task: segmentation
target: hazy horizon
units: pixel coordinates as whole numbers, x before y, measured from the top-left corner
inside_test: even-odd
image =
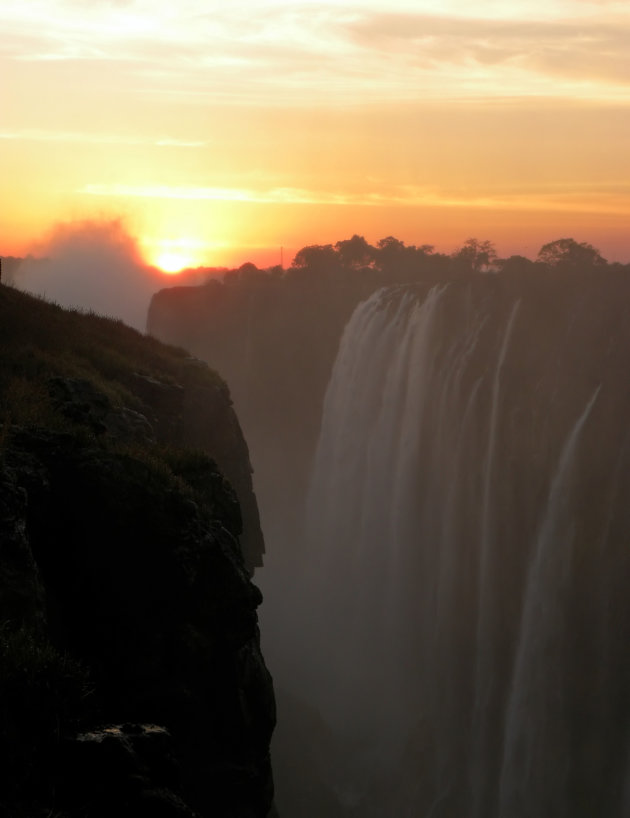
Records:
[[[17,269],[4,276],[4,281],[24,290],[44,297],[65,307],[89,310],[121,320],[138,330],[145,332],[149,304],[153,295],[164,287],[199,285],[214,275],[221,279],[226,271],[254,262],[247,256],[231,267],[214,268],[200,266],[169,273],[144,261],[140,245],[121,220],[87,220],[78,222],[61,223],[54,226],[44,240],[33,245],[34,255],[26,256]],[[440,248],[429,245],[436,256],[451,256],[467,243],[463,240],[454,251],[445,253]],[[283,254],[284,269],[290,269],[295,258]],[[337,237],[326,243],[330,247],[351,237]],[[535,261],[541,246],[536,251],[524,258]],[[259,269],[273,269],[279,259]],[[497,258],[509,258],[497,251]],[[491,239],[483,239],[497,249]]]
[[[501,255],[532,255],[544,243],[566,235],[595,245],[609,261],[627,261],[629,82],[627,44],[630,31],[630,10],[625,3],[557,0],[503,4],[490,0],[471,6],[462,0],[428,1],[329,0],[248,2],[215,7],[193,0],[173,4],[110,0],[79,6],[71,0],[6,2],[0,10],[3,38],[0,65],[8,92],[4,101],[0,159],[4,193],[0,207],[3,253],[24,256],[59,223],[120,219],[137,242],[145,264],[235,266],[247,260],[268,267],[302,247],[360,233],[372,242],[391,234],[410,244],[432,243],[448,254],[469,236],[490,237]]]

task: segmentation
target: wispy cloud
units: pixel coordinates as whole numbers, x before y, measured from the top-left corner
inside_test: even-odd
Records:
[[[326,205],[375,207],[390,206],[469,208],[495,210],[508,209],[544,211],[626,213],[630,207],[630,182],[602,182],[595,184],[579,182],[569,186],[564,182],[553,183],[549,181],[542,184],[522,184],[515,188],[496,188],[472,193],[468,190],[446,189],[412,184],[383,186],[379,184],[378,189],[355,192],[328,191],[287,187],[262,190],[243,188],[198,187],[155,185],[140,186],[95,184],[86,185],[77,192],[94,196],[127,197],[154,199],[178,199],[204,201],[244,202],[256,204]]]
[[[404,62],[417,71],[450,71],[463,77],[476,77],[481,86],[486,78],[505,94],[516,79],[534,91],[541,91],[540,80],[556,79],[554,87],[549,82],[549,92],[560,95],[564,87],[556,85],[558,80],[589,80],[594,86],[602,82],[623,85],[630,84],[630,54],[627,47],[630,36],[630,14],[611,22],[585,18],[550,20],[515,19],[459,18],[433,15],[379,13],[365,16],[347,25],[349,33],[361,47],[383,55],[395,54],[397,60]]]
[[[9,131],[0,131],[0,141],[27,141],[78,144],[110,145],[127,146],[149,146],[183,148],[202,148],[210,144],[205,140],[189,140],[167,137],[155,139],[116,134],[28,129]]]
[[[509,3],[487,0],[472,7],[468,0],[391,1],[385,14],[382,2],[318,0],[299,4],[284,2],[235,2],[210,11],[201,0],[182,0],[177,4],[145,0],[81,3],[71,0],[35,0],[0,8],[0,23],[4,31],[0,51],[7,58],[22,61],[108,61],[124,81],[120,86],[128,92],[163,94],[191,101],[282,102],[304,101],[327,103],[452,96],[535,95],[598,96],[625,93],[630,82],[630,10],[626,3],[589,0],[519,0]]]
[[[275,188],[267,190],[240,188],[203,187],[156,185],[139,186],[119,184],[88,184],[75,192],[79,193],[98,196],[125,197],[137,197],[151,199],[174,199],[193,200],[288,204],[341,204],[356,203],[357,198],[348,194],[327,192],[325,193],[295,188]]]

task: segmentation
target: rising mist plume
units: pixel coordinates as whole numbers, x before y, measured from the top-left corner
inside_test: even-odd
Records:
[[[151,294],[163,286],[164,280],[160,273],[143,262],[137,244],[128,232],[120,219],[106,221],[83,221],[58,224],[35,249],[36,258],[30,257],[23,262],[16,277],[16,285],[21,289],[39,294],[66,307],[90,310],[119,319],[144,332],[146,321],[146,313]]]

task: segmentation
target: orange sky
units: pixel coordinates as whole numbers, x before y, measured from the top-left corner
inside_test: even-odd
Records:
[[[304,244],[335,242],[358,232],[372,242],[392,234],[408,243],[430,243],[448,253],[470,236],[494,240],[500,253],[535,256],[542,243],[565,235],[596,245],[609,260],[630,261],[630,3],[601,0],[389,0],[340,0],[276,1],[140,0],[5,0],[0,6],[0,175],[0,253],[24,255],[60,221],[121,218],[149,262],[168,255],[173,263],[237,265],[248,259],[263,265],[277,263],[284,245],[286,262]]]

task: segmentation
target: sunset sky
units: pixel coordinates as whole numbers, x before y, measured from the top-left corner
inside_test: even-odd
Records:
[[[148,262],[168,259],[188,264],[237,265],[249,259],[263,266],[286,260],[303,245],[338,241],[359,232],[372,242],[391,234],[410,244],[430,243],[448,253],[470,236],[494,240],[501,255],[520,253],[534,258],[542,243],[567,235],[596,245],[609,260],[630,261],[630,3],[601,0],[360,0],[265,0],[5,0],[0,5],[0,253],[20,255],[41,247],[58,222],[120,218]]]

